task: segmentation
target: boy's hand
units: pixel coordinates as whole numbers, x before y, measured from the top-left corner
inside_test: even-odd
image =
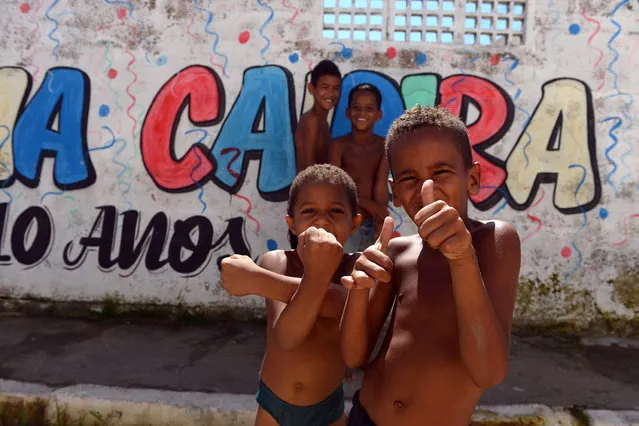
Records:
[[[365,250],[356,262],[351,276],[342,277],[341,281],[343,286],[349,289],[365,289],[374,287],[379,282],[387,283],[391,281],[393,264],[388,255],[388,247],[389,241],[392,235],[394,223],[392,217],[386,217],[378,240],[371,246]]]
[[[456,209],[450,206],[446,202],[434,199],[434,183],[431,179],[424,181],[421,191],[422,200],[424,207],[418,211],[414,218],[415,222],[419,229],[419,234],[424,241],[433,249],[438,250],[449,260],[458,260],[466,257],[472,252],[472,237]]]
[[[224,288],[230,295],[239,297],[253,294],[254,290],[252,284],[254,281],[251,276],[253,272],[257,272],[259,268],[249,256],[235,254],[225,258],[221,261],[221,278]]]
[[[320,276],[327,275],[331,278],[342,261],[343,253],[343,247],[336,239],[334,235],[321,228],[310,227],[298,236],[298,241],[297,252],[304,266],[304,273],[309,275]]]

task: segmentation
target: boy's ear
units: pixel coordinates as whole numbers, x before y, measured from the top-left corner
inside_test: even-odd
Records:
[[[315,96],[315,87],[312,82],[311,84],[310,81],[307,86],[308,90],[311,95]]]
[[[394,180],[391,178],[389,178],[388,181],[390,185],[391,189],[391,193],[393,205],[396,207],[401,207],[401,203],[398,196],[396,194],[396,190]]]
[[[345,114],[348,120],[351,120],[351,117],[350,106],[347,106],[346,111],[345,109]]]
[[[285,219],[287,224],[290,231],[293,235],[297,235],[297,234],[294,228],[293,218],[291,216],[287,215]]]
[[[383,110],[379,109],[376,116],[376,121],[377,121],[381,120],[383,113],[382,115],[382,111]]]
[[[360,225],[362,220],[362,218],[361,214],[357,214],[353,219],[353,224],[350,235],[353,235]]]
[[[476,195],[480,192],[481,182],[481,167],[479,162],[474,162],[470,169],[468,171],[468,184],[467,191],[470,197]]]

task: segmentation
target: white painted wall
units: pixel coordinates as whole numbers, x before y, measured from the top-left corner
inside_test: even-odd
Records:
[[[90,251],[74,270],[63,258],[65,246],[73,240],[71,258],[80,254],[80,239],[89,236],[101,206],[114,206],[120,213],[132,208],[140,214],[138,238],[156,213],[165,213],[170,222],[168,238],[174,235],[175,224],[202,214],[213,227],[215,242],[222,236],[230,218],[243,218],[243,231],[230,236],[236,244],[245,244],[254,259],[273,247],[288,247],[284,220],[285,202],[268,201],[257,189],[259,161],[250,160],[239,192],[232,194],[218,181],[196,182],[207,164],[205,151],[191,151],[191,167],[167,163],[161,137],[148,127],[147,161],[157,165],[150,171],[143,161],[141,142],[142,125],[158,92],[178,71],[193,65],[208,67],[218,75],[225,97],[224,119],[214,126],[189,123],[187,107],[175,130],[175,160],[181,158],[198,139],[206,147],[243,147],[256,112],[236,110],[237,130],[220,137],[223,122],[228,125],[246,73],[245,96],[254,101],[267,94],[267,113],[276,125],[266,129],[264,146],[272,155],[262,163],[265,189],[284,187],[290,173],[290,129],[286,125],[286,90],[294,90],[295,116],[312,102],[303,90],[308,69],[322,58],[335,58],[344,74],[358,70],[378,71],[400,83],[405,76],[431,72],[441,76],[439,94],[453,106],[461,88],[484,87],[472,78],[479,77],[508,94],[504,97],[477,94],[493,112],[482,117],[504,122],[509,131],[494,137],[496,143],[487,149],[507,172],[483,183],[490,187],[496,181],[508,200],[485,201],[495,189],[484,189],[484,202],[471,210],[479,219],[502,218],[517,226],[523,241],[523,267],[517,318],[524,323],[570,322],[580,325],[603,315],[609,319],[638,319],[639,295],[635,257],[638,248],[636,212],[637,163],[634,95],[638,86],[635,55],[637,40],[636,6],[629,2],[577,1],[526,2],[529,9],[526,43],[518,47],[483,47],[419,43],[342,41],[322,38],[321,1],[200,1],[170,0],[90,3],[69,0],[4,2],[0,22],[1,67],[0,76],[0,178],[6,182],[2,202],[9,203],[1,248],[5,259],[0,280],[0,294],[12,298],[37,297],[59,300],[100,300],[115,293],[128,302],[261,306],[257,299],[231,300],[220,287],[216,259],[235,250],[224,238],[201,267],[182,274],[172,265],[149,269],[143,260],[137,267],[101,269],[97,251]],[[36,226],[24,237],[29,212],[47,212],[53,225],[50,247],[36,242],[31,253],[19,253],[21,245],[31,248]],[[221,183],[233,183],[241,162],[227,164],[238,151],[215,152]],[[166,191],[156,182],[175,182],[185,169],[195,177],[183,192]],[[73,159],[74,138],[86,135],[89,154],[84,166]],[[563,117],[560,151],[547,151],[550,136],[560,111]],[[530,188],[539,173],[559,173],[558,183],[544,183],[532,194]],[[90,93],[82,103],[82,76],[76,71],[46,73],[56,66],[84,71]],[[41,147],[59,150],[57,162],[48,157],[37,171],[37,153]],[[61,115],[45,130],[60,90],[65,91]],[[413,100],[426,80],[406,80],[405,93]],[[119,219],[110,259],[118,258],[123,218]],[[203,96],[203,105],[211,106],[214,99],[201,83],[193,97]],[[169,97],[178,95],[184,73],[164,94]],[[484,121],[473,130],[477,134],[501,127]],[[89,161],[95,170],[94,182],[85,179]],[[400,234],[413,232],[404,216]],[[19,107],[31,79],[25,110]],[[166,161],[159,165],[149,158],[155,154]],[[283,68],[291,72],[291,85],[287,85]],[[55,184],[53,176],[67,181],[67,186]],[[161,259],[167,258],[169,243],[165,244]],[[41,98],[30,103],[38,89]],[[471,107],[470,122],[478,115]],[[200,70],[210,80],[212,71]],[[168,256],[177,263],[177,251]],[[283,67],[262,69],[265,64]],[[156,240],[150,247],[161,248]]]

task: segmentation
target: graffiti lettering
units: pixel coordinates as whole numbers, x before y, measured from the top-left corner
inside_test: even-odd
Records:
[[[17,262],[28,267],[33,267],[45,259],[49,253],[53,242],[53,221],[48,212],[45,208],[37,206],[31,206],[19,214],[14,223],[12,228],[10,241],[12,254]],[[4,238],[8,219],[9,203],[2,203],[0,206],[0,247],[4,247]],[[0,263],[5,264],[11,264],[11,256],[7,254],[0,254]]]
[[[159,270],[168,265],[174,270],[186,276],[196,276],[208,265],[212,252],[218,252],[229,244],[232,252],[250,256],[250,250],[244,234],[244,220],[241,216],[227,220],[227,227],[223,234],[214,241],[214,228],[209,219],[203,216],[195,216],[174,222],[172,235],[169,235],[169,219],[165,213],[159,212],[154,215],[138,239],[140,224],[140,213],[132,209],[123,213],[118,253],[113,253],[118,232],[117,227],[118,210],[113,206],[100,206],[98,215],[88,235],[78,240],[79,250],[74,254],[75,241],[71,241],[66,244],[63,254],[63,261],[67,269],[76,269],[84,263],[89,252],[97,249],[98,265],[104,271],[111,271],[116,267],[125,272],[121,275],[127,276],[135,272],[144,254],[145,268],[151,272]],[[167,257],[162,256],[168,241]],[[227,255],[219,255],[217,264],[220,260]]]
[[[345,75],[341,91],[346,94],[357,84],[371,83],[382,91],[382,118],[375,126],[375,133],[384,136],[390,125],[406,108],[418,104],[444,106],[464,120],[468,127],[474,158],[482,167],[482,190],[471,200],[477,208],[487,211],[503,198],[515,209],[526,209],[534,198],[541,183],[555,183],[554,204],[561,213],[572,214],[591,209],[599,202],[601,190],[597,165],[593,106],[589,88],[581,81],[565,78],[543,84],[540,100],[531,118],[517,138],[517,142],[505,160],[487,153],[487,149],[503,140],[514,119],[514,104],[509,95],[495,83],[481,77],[465,74],[452,75],[445,78],[431,72],[405,76],[399,84],[386,74],[365,70],[356,70]],[[160,88],[144,119],[140,140],[142,158],[148,174],[159,188],[167,192],[199,191],[209,179],[228,193],[237,193],[242,188],[250,159],[257,159],[260,165],[256,186],[262,198],[271,201],[284,201],[296,171],[293,135],[296,123],[294,83],[290,71],[274,64],[245,69],[241,89],[229,113],[225,116],[225,88],[217,73],[209,67],[194,65],[185,68],[173,76]],[[88,75],[74,68],[50,69],[40,87],[25,108],[24,104],[30,89],[30,75],[20,68],[0,68],[0,93],[7,95],[0,103],[0,185],[11,186],[13,176],[30,187],[38,186],[44,156],[55,157],[54,184],[65,191],[90,186],[96,178],[87,147],[86,126],[90,87]],[[175,152],[177,129],[186,107],[189,121],[205,135],[179,159]],[[331,134],[337,138],[351,130],[345,112],[348,96],[341,96],[331,120]],[[209,133],[204,129],[222,123],[219,132],[210,149],[204,141]],[[305,91],[303,106],[312,102],[311,95]],[[471,123],[470,106],[479,114]],[[198,225],[198,232],[209,232]]]

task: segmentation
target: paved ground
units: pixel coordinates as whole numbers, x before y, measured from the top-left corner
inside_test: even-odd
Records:
[[[0,378],[46,384],[54,387],[85,384],[174,390],[254,394],[265,339],[264,326],[257,324],[231,322],[206,325],[176,325],[141,323],[134,324],[121,321],[86,321],[46,318],[0,317]],[[639,409],[639,341],[594,340],[583,346],[577,339],[546,335],[542,336],[514,335],[509,376],[504,383],[486,393],[481,403],[486,405],[507,404],[543,404],[551,406],[579,406],[585,408],[620,410]],[[348,389],[351,394],[357,382]]]

